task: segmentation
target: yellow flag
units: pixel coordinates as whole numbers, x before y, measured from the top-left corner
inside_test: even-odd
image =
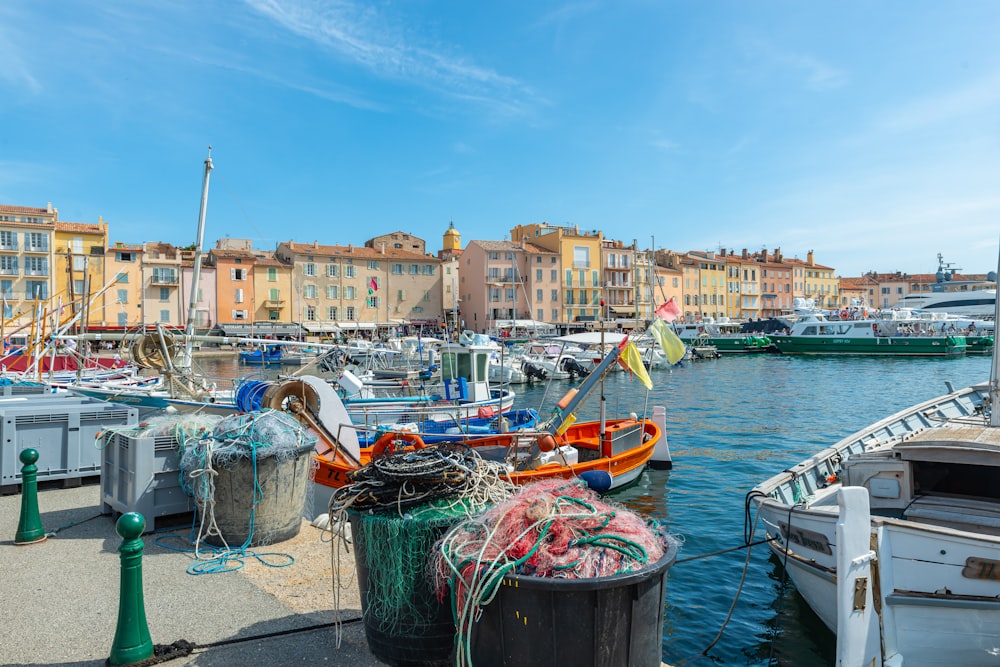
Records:
[[[650,326],[649,331],[655,339],[671,364],[675,364],[683,358],[686,348],[683,342],[676,335],[668,325],[662,319],[656,318]]]
[[[641,354],[633,342],[629,341],[620,354],[620,357],[624,362],[626,366],[644,385],[649,390],[653,389],[653,385],[646,369],[642,361]]]

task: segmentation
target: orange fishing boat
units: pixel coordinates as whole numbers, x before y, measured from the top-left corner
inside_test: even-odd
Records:
[[[469,445],[484,458],[505,462],[508,469],[507,476],[512,483],[521,484],[554,477],[569,478],[591,472],[606,472],[610,477],[610,489],[619,488],[635,480],[646,466],[661,435],[661,429],[651,420],[621,419],[606,421],[603,437],[599,421],[580,422],[569,426],[563,434],[555,435],[548,432],[524,432],[479,436],[457,441]],[[357,463],[342,455],[339,449],[321,441],[314,456],[316,465],[314,481],[325,486],[340,487],[349,483],[348,473],[370,462],[377,445],[360,449]],[[414,433],[395,434],[401,446],[414,447]]]
[[[517,485],[548,478],[582,476],[599,491],[619,488],[635,480],[654,456],[654,450],[663,437],[662,427],[650,420],[635,417],[576,422],[575,411],[619,356],[621,348],[615,346],[577,389],[571,389],[558,404],[552,416],[540,430],[484,435],[456,436],[456,440],[474,448],[484,458],[506,464],[508,478]],[[385,433],[373,446],[362,448],[348,413],[336,392],[322,379],[307,375],[269,387],[261,404],[292,411],[319,436],[314,457],[316,466],[314,482],[336,488],[350,483],[349,474],[390,448],[424,447],[419,433]]]

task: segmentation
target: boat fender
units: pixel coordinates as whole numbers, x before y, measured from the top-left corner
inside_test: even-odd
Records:
[[[557,405],[561,410],[565,410],[566,408],[579,391],[575,388],[571,388],[559,401]]]
[[[401,447],[411,446],[416,449],[424,448],[424,443],[422,439],[419,435],[412,433],[408,433],[386,432],[376,440],[372,448],[371,457],[373,459],[383,456],[389,450],[391,454],[403,448]],[[397,446],[400,442],[405,443],[401,446]]]
[[[589,470],[579,474],[579,478],[585,482],[590,489],[598,493],[604,493],[611,489],[612,481],[612,476],[609,472],[602,470]]]

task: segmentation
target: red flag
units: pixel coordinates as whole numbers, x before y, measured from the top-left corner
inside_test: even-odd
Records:
[[[662,304],[656,309],[655,314],[659,317],[667,322],[671,322],[679,317],[681,312],[679,307],[675,301],[674,297],[672,297]]]
[[[373,292],[378,290],[378,282],[376,278],[372,277],[370,280],[369,289]]]

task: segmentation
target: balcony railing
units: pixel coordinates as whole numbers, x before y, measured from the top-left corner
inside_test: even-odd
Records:
[[[20,274],[17,268],[0,268],[0,275],[16,276]]]
[[[33,245],[28,245],[26,244],[24,248],[24,252],[44,253],[48,253],[48,248],[47,244]]]
[[[33,277],[47,277],[49,274],[47,269],[29,269],[25,271],[25,275]]]
[[[279,309],[284,307],[286,301],[282,299],[274,300],[269,299],[264,301],[264,307],[267,309]]]
[[[156,285],[175,286],[179,283],[176,275],[154,275],[151,280],[151,284]]]

